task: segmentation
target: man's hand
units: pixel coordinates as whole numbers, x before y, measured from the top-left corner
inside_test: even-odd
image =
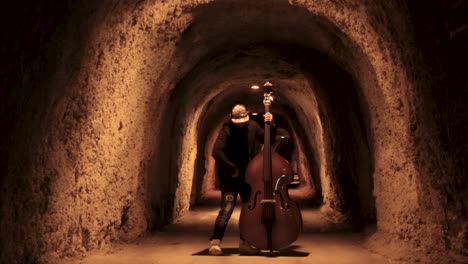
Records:
[[[239,172],[236,166],[232,164],[232,165],[229,166],[228,171],[228,173],[232,176],[230,177],[237,178],[239,176]]]
[[[268,123],[268,122],[272,125],[274,125],[273,116],[270,112],[268,112],[263,115],[264,117],[264,122]]]
[[[239,172],[237,168],[234,168],[234,175],[233,173],[231,177],[236,178],[239,176]]]

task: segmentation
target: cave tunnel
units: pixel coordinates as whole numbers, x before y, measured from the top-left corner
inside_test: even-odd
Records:
[[[248,108],[251,119],[263,125],[263,84],[267,79],[273,83],[272,114],[280,129],[275,150],[288,160],[295,177],[288,194],[301,206],[304,227],[294,246],[267,261],[279,263],[300,259],[301,263],[468,263],[467,117],[468,5],[464,0],[431,0],[422,5],[413,1],[243,0],[139,1],[70,1],[15,3],[1,15],[5,38],[1,43],[2,87],[0,92],[1,172],[0,263],[208,263],[220,261],[205,255],[220,200],[215,161],[211,154],[216,139],[234,104],[243,102]],[[242,257],[236,254],[237,216],[233,214],[225,241],[227,257],[247,263],[267,262],[266,256]]]

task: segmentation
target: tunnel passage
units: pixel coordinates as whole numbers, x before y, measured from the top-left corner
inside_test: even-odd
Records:
[[[328,197],[327,205],[338,214],[346,215],[347,219],[362,227],[365,223],[374,221],[374,211],[372,181],[372,161],[369,151],[361,107],[357,90],[350,78],[341,68],[319,53],[299,46],[258,43],[251,43],[245,48],[229,52],[221,51],[219,56],[212,55],[205,61],[201,61],[177,86],[170,98],[169,108],[166,113],[167,119],[164,123],[173,124],[172,129],[167,131],[167,135],[173,135],[171,146],[181,146],[192,133],[197,134],[197,157],[195,161],[191,191],[191,206],[195,204],[202,194],[201,189],[214,188],[214,164],[210,156],[212,144],[216,136],[215,131],[226,118],[231,106],[237,102],[242,102],[251,107],[252,111],[261,111],[263,97],[261,89],[256,91],[250,90],[250,85],[261,81],[261,77],[278,79],[273,88],[275,98],[272,108],[287,120],[296,145],[296,161],[300,179],[304,186],[291,190],[291,195],[299,200],[314,199],[323,200],[322,196]],[[187,157],[180,148],[168,157],[179,161],[164,161],[165,164],[177,164],[169,174],[177,174],[181,165],[179,156]],[[194,131],[177,133],[182,124],[198,122]],[[332,186],[324,189],[328,192],[323,195],[320,177],[322,172]],[[216,87],[216,94],[205,105],[197,101],[205,101],[204,96],[210,95]],[[324,165],[318,161],[321,155],[327,161]],[[230,75],[236,75],[236,79],[232,80]]]
[[[0,169],[2,173],[1,205],[2,262],[46,262],[103,248],[114,241],[131,241],[180,217],[196,202],[208,159],[208,143],[229,107],[225,102],[245,98],[240,89],[266,78],[273,78],[278,88],[277,114],[289,118],[299,162],[322,196],[323,208],[332,212],[350,212],[351,221],[371,220],[374,213],[377,226],[367,245],[375,251],[400,259],[418,260],[437,259],[450,253],[466,253],[467,237],[466,164],[465,113],[464,65],[450,65],[459,54],[467,54],[462,48],[464,29],[451,20],[447,29],[443,21],[451,16],[449,6],[461,1],[444,2],[442,12],[438,8],[440,1],[430,0],[424,6],[403,1],[245,1],[191,1],[66,1],[60,4],[39,2],[4,11],[19,16],[2,16],[12,37],[2,42],[5,88],[1,90],[2,130],[8,135],[1,138],[2,151]],[[285,47],[302,50],[299,55],[285,54]],[[320,62],[337,75],[326,74],[315,62]],[[251,57],[258,61],[257,66],[244,61]]]
[[[272,12],[261,13],[250,8],[247,2],[243,8],[235,8],[233,16],[239,19],[239,24],[223,24],[219,9],[227,8],[224,4],[214,3],[195,9],[195,19],[182,34],[182,38],[178,45],[179,57],[184,57],[189,63],[201,51],[193,46],[194,42],[211,46],[211,50],[198,60],[192,69],[177,85],[170,97],[176,99],[168,105],[176,105],[186,109],[194,110],[199,118],[210,113],[204,109],[200,112],[199,105],[186,107],[181,98],[185,96],[192,102],[196,100],[205,101],[209,107],[218,113],[228,113],[229,102],[240,99],[252,101],[252,97],[244,95],[236,96],[233,91],[239,90],[261,80],[271,78],[291,80],[287,85],[279,84],[285,99],[290,101],[283,105],[290,108],[295,115],[301,115],[297,121],[293,119],[296,136],[301,155],[301,168],[306,179],[313,179],[321,201],[323,184],[325,187],[325,207],[335,212],[346,213],[353,212],[357,223],[362,221],[357,215],[365,215],[364,219],[373,218],[373,206],[371,170],[373,161],[370,157],[362,119],[367,119],[366,113],[360,117],[361,109],[367,109],[362,94],[345,71],[349,71],[349,60],[346,65],[341,61],[352,57],[335,29],[320,17],[313,17],[302,9],[283,5],[288,16],[279,15],[276,9],[260,5]],[[324,87],[326,82],[325,78],[315,77],[311,65],[307,65],[307,60],[313,61],[317,59],[312,54],[329,53],[331,48],[340,66],[330,69],[333,74],[341,67],[342,83],[337,83],[338,95],[331,95],[316,99],[315,93],[324,94],[332,89],[313,87]],[[186,186],[184,193],[191,192],[190,202],[194,205],[199,195],[192,192],[200,192],[203,172],[203,161],[210,158],[203,146],[206,141],[205,132],[201,132],[198,141],[195,177],[190,189]],[[336,121],[329,113],[328,97],[339,100],[346,97],[343,106],[352,107],[350,111],[338,110],[339,117],[349,116],[351,119],[343,118],[344,123]],[[339,139],[332,135],[331,131],[347,130],[345,123],[349,126],[356,123],[357,130],[351,134],[346,134]],[[294,93],[304,86],[311,86],[310,91],[305,91],[306,97],[300,98]],[[174,111],[182,113],[165,123],[170,123],[185,115],[190,116],[190,112],[179,109]],[[295,87],[294,81],[304,71],[309,71],[307,78],[301,77],[301,83]],[[199,127],[205,130],[214,126],[201,119]],[[215,96],[221,96],[221,89],[232,95],[210,100]],[[327,132],[323,132],[321,118],[326,118]],[[313,32],[316,34],[293,33],[291,29]],[[280,18],[293,16],[299,19],[292,21],[284,21]],[[342,137],[349,142],[349,147],[345,150]],[[176,127],[183,126],[184,121],[175,121]],[[171,175],[177,174],[178,168],[175,166]],[[246,7],[253,14],[245,15]],[[211,108],[214,103],[222,101],[218,106]],[[313,133],[303,132],[311,127]],[[258,101],[247,103],[259,106]],[[215,120],[220,124],[221,117],[217,116]],[[236,32],[236,37],[232,38],[230,32]],[[333,47],[326,47],[328,43],[333,43]],[[336,129],[335,123],[340,125],[341,129]],[[169,164],[181,164],[180,160]],[[178,151],[184,158],[188,155]],[[316,64],[314,71],[321,68]],[[338,154],[329,156],[328,152]],[[345,152],[346,158],[340,157]],[[196,91],[196,95],[189,92]],[[324,141],[323,137],[330,137]]]

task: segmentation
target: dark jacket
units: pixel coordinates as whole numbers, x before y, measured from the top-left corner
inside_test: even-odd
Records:
[[[244,127],[240,127],[233,123],[229,122],[224,124],[214,145],[212,155],[217,162],[219,179],[221,184],[224,184],[236,181],[244,181],[245,177],[245,170],[250,160],[254,158],[263,143],[264,137],[264,130],[256,121],[249,120]],[[276,127],[271,125],[271,142],[274,143],[276,132]],[[231,177],[234,172],[234,167],[238,169],[239,173],[238,177],[234,179]]]

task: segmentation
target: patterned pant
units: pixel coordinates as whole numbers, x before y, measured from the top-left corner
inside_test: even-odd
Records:
[[[228,223],[233,211],[236,206],[237,197],[240,193],[240,195],[242,202],[248,202],[250,195],[250,185],[244,183],[240,184],[234,185],[236,187],[222,188],[221,191],[221,209],[219,210],[218,217],[217,216],[213,232],[213,236],[209,239],[218,239],[222,240]]]
[[[213,232],[213,236],[209,240],[218,239],[222,240],[229,220],[236,205],[237,197],[240,192],[241,196],[241,201],[246,202],[249,197],[246,197],[247,193],[243,191],[241,192],[233,190],[222,190],[221,199],[221,208],[216,219]]]

